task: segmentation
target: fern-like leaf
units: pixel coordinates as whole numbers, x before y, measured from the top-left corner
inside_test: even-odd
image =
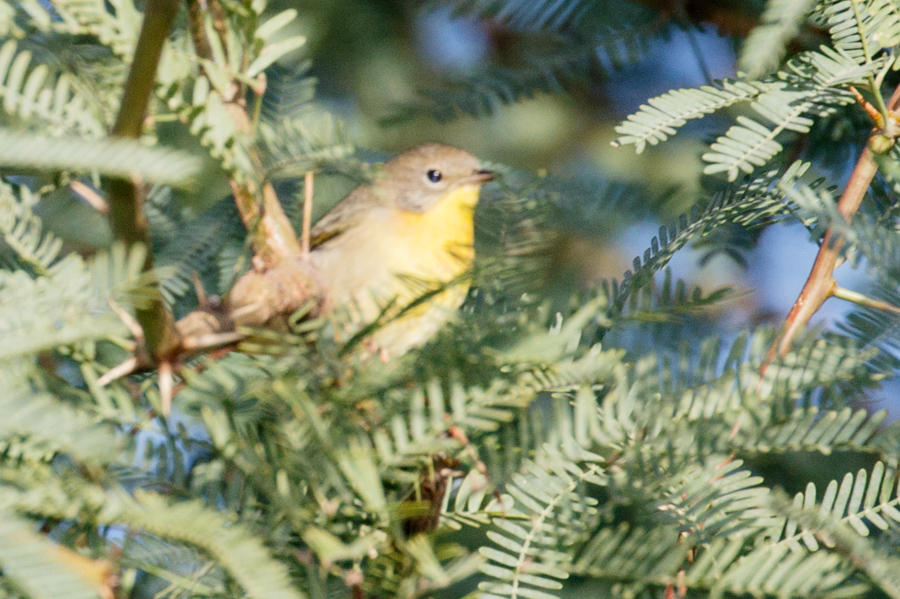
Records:
[[[495,530],[488,531],[487,535],[495,547],[482,547],[480,553],[490,561],[482,567],[482,572],[494,580],[478,583],[483,596],[492,598],[503,597],[553,597],[545,591],[561,589],[560,581],[568,577],[567,567],[570,559],[561,547],[585,538],[596,516],[592,501],[583,493],[574,492],[586,483],[602,484],[602,469],[596,464],[579,465],[556,463],[559,458],[552,453],[545,453],[534,463],[525,464],[521,474],[506,489],[513,498],[516,508],[525,514],[523,518],[501,517],[492,519]]]
[[[144,288],[138,283],[143,261],[142,252],[125,253],[119,245],[108,255],[102,254],[96,257],[91,264],[86,264],[77,256],[71,254],[51,266],[46,276],[34,279],[23,271],[9,272],[0,271],[0,319],[4,341],[0,350],[0,359],[72,345],[84,341],[125,334],[124,324],[109,310],[107,303],[112,297],[127,303],[139,302]],[[20,310],[22,305],[29,305],[29,310]]]
[[[890,0],[841,0],[827,5],[823,11],[835,49],[860,64],[872,63],[878,52],[895,44],[900,38],[900,9]]]
[[[105,577],[110,574],[107,567],[56,544],[36,532],[36,526],[4,509],[0,514],[0,562],[4,576],[8,576],[34,599],[97,599],[101,596],[101,589],[107,593],[111,592]]]
[[[209,510],[198,502],[172,502],[158,495],[149,493],[137,493],[133,501],[123,503],[119,516],[123,522],[149,531],[157,535],[182,541],[200,547],[215,557],[238,582],[251,598],[258,599],[299,599],[303,595],[291,585],[286,568],[271,557],[263,545],[242,526],[230,522],[220,514]]]
[[[58,72],[43,64],[32,65],[32,53],[27,50],[20,50],[16,41],[8,40],[0,48],[0,96],[3,108],[8,114],[29,124],[35,124],[45,129],[49,134],[58,136],[68,132],[90,138],[96,138],[102,135],[107,125],[102,118],[102,108],[96,105],[93,97],[83,89],[78,80],[70,74]],[[15,145],[9,146],[12,140],[4,140],[2,146],[15,148]]]
[[[651,283],[653,275],[664,268],[675,253],[696,236],[702,237],[729,221],[746,226],[760,225],[789,212],[790,204],[785,201],[785,194],[776,183],[796,181],[805,173],[809,165],[798,162],[791,166],[782,174],[772,171],[736,187],[730,187],[716,195],[702,211],[695,205],[690,213],[681,215],[677,222],[659,229],[659,234],[651,240],[651,244],[641,257],[636,257],[633,262],[634,271],[627,271],[621,282],[613,281],[606,283],[608,296],[613,298],[612,305],[621,308],[633,292]]]
[[[619,138],[614,142],[617,146],[634,144],[636,153],[640,153],[645,149],[647,144],[656,145],[676,133],[678,129],[690,120],[697,119],[729,106],[755,98],[766,90],[767,86],[758,83],[725,79],[714,84],[696,88],[687,88],[670,91],[649,100],[635,113],[628,116],[627,120],[616,127]]]
[[[783,149],[777,138],[786,131],[806,133],[812,124],[811,115],[822,117],[829,115],[839,106],[853,103],[853,97],[844,87],[850,84],[857,84],[881,65],[870,62],[861,65],[844,55],[823,46],[819,52],[807,52],[793,60],[787,65],[785,81],[770,84],[769,89],[757,96],[752,108],[775,126],[770,128],[757,121],[741,115],[735,124],[709,148],[713,151],[703,154],[703,159],[709,163],[703,171],[707,174],[725,172],[730,181],[736,180],[740,172],[749,173],[768,162]]]
[[[57,258],[62,244],[53,234],[43,233],[41,221],[37,218],[32,209],[40,199],[39,195],[32,193],[27,187],[15,187],[0,180],[0,233],[8,246],[15,252],[16,258],[40,274],[46,274]]]
[[[187,185],[198,172],[201,165],[198,158],[184,151],[144,145],[134,140],[113,138],[92,140],[41,136],[31,133],[0,129],[0,165],[18,168],[40,169],[46,171],[98,172],[107,175],[126,178],[137,176],[143,180],[174,185]]]
[[[738,65],[748,73],[749,78],[757,78],[777,68],[785,51],[785,47],[800,30],[804,22],[804,17],[814,6],[814,0],[769,0],[761,19],[761,24],[753,29],[743,45]]]

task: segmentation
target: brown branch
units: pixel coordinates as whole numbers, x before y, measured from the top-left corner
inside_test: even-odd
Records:
[[[227,16],[219,0],[209,0],[207,3],[212,18],[213,26],[217,32],[221,41],[221,46],[226,54],[226,59],[228,58],[227,54],[228,50],[227,37],[228,31]]]
[[[843,241],[833,230],[829,228],[823,239],[811,271],[805,284],[786,319],[780,336],[770,349],[761,370],[763,372],[776,355],[783,357],[789,350],[794,337],[805,326],[826,300],[834,295],[836,284],[834,273]],[[877,171],[877,167],[871,150],[866,146],[861,154],[837,205],[838,212],[849,222],[858,209]],[[893,110],[900,101],[900,85],[895,90],[888,104],[889,109]],[[877,129],[872,136],[881,134]]]
[[[271,268],[282,260],[302,256],[302,248],[296,234],[279,201],[273,186],[269,183],[237,178],[229,175],[229,183],[244,225],[251,232],[254,250],[265,268]],[[224,100],[229,114],[234,121],[238,131],[250,135],[254,128],[245,105],[242,84],[235,80]],[[200,57],[209,60],[213,60],[203,21],[205,12],[200,0],[187,0],[189,28],[195,38],[195,46]],[[225,14],[218,2],[213,1],[208,4],[215,29],[221,38],[221,47],[227,47],[225,39]],[[251,164],[261,167],[260,157],[253,147],[245,147]]]
[[[188,22],[189,30],[196,54],[202,58],[210,59],[212,56],[212,50],[204,25],[203,13],[204,9],[202,3],[195,1],[188,1],[187,6],[189,14]]]
[[[833,274],[844,240],[836,235],[830,228],[825,234],[811,271],[805,284],[785,321],[784,328],[777,346],[773,345],[767,359],[768,363],[776,355],[783,356],[787,353],[796,334],[805,326],[826,300],[833,295],[836,282]],[[865,147],[838,203],[838,210],[843,217],[848,220],[856,213],[867,190],[877,171],[877,166],[869,149]]]
[[[684,14],[690,22],[695,24],[706,23],[712,24],[720,33],[744,37],[748,35],[751,30],[759,24],[759,20],[754,15],[744,11],[741,7],[732,3],[724,3],[719,0],[634,0],[636,4],[641,4],[658,11],[666,19],[678,14]]]
[[[248,182],[242,183],[231,178],[229,182],[244,225],[252,234],[255,253],[261,260],[264,268],[271,268],[282,260],[302,256],[302,249],[294,229],[283,210],[272,185],[268,183],[262,184],[262,205],[257,201],[256,184]]]
[[[254,172],[235,171],[229,174],[229,182],[244,224],[253,236],[255,269],[241,277],[233,288],[227,304],[212,301],[198,284],[199,308],[176,322],[159,297],[147,308],[136,310],[141,329],[136,332],[135,355],[107,373],[99,382],[105,384],[116,378],[153,365],[159,366],[162,413],[168,414],[174,392],[173,375],[175,363],[182,357],[214,347],[232,346],[247,336],[234,330],[236,326],[284,325],[291,313],[313,302],[312,312],[317,315],[324,303],[321,283],[314,268],[303,256],[300,242],[278,199],[273,186],[254,175],[263,170],[259,154],[253,146],[240,144]],[[139,137],[150,95],[153,91],[160,53],[177,10],[177,0],[148,0],[145,19],[114,134],[126,137]],[[150,234],[143,212],[139,185],[132,181],[112,180],[110,184],[110,217],[115,236],[131,244],[143,243],[149,246]],[[202,0],[187,0],[189,29],[202,68],[215,59],[205,25],[207,6]],[[246,110],[243,84],[234,78],[222,96],[228,112],[240,133],[251,136],[254,128]],[[209,5],[215,31],[225,48],[226,15],[216,0],[210,0]],[[148,256],[146,269],[152,268],[152,256]]]
[[[144,18],[126,83],[117,119],[111,133],[112,136],[136,139],[140,137],[150,97],[154,90],[157,69],[162,50],[178,10],[178,0],[147,0]],[[109,219],[114,238],[123,242],[130,247],[140,243],[150,250],[150,234],[143,210],[143,192],[139,181],[115,178],[108,182]],[[167,356],[176,349],[179,339],[173,325],[173,318],[158,294],[148,305],[136,309],[137,318],[142,327],[149,352],[155,357]],[[144,266],[145,271],[153,268],[153,254],[148,251]]]

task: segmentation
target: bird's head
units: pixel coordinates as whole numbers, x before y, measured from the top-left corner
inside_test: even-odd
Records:
[[[458,190],[468,187],[476,192],[481,185],[493,179],[494,174],[481,168],[477,159],[466,151],[447,145],[436,143],[424,143],[387,162],[384,166],[384,176],[378,185],[391,188],[386,190],[388,197],[396,197],[397,205],[404,210],[419,213],[425,213]]]

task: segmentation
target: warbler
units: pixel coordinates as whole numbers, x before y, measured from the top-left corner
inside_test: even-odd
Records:
[[[471,283],[466,276],[474,260],[474,213],[482,185],[494,178],[493,172],[482,169],[477,159],[466,151],[444,144],[426,143],[415,147],[385,163],[379,177],[359,186],[320,219],[310,231],[310,259],[317,268],[327,291],[329,302],[343,314],[343,324],[338,330],[344,337],[356,333],[373,321],[386,322],[374,331],[368,341],[383,356],[398,356],[430,339],[463,302]]]

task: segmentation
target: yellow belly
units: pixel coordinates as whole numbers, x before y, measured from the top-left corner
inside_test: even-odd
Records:
[[[345,338],[383,315],[388,322],[372,335],[373,342],[391,355],[399,355],[411,348],[425,343],[455,312],[466,296],[470,282],[462,276],[470,270],[474,255],[473,214],[479,191],[477,186],[465,186],[455,191],[426,213],[419,214],[393,209],[373,210],[359,225],[310,255],[330,291],[330,297],[344,323],[340,328]],[[452,283],[452,285],[417,305],[408,307],[424,295]]]

